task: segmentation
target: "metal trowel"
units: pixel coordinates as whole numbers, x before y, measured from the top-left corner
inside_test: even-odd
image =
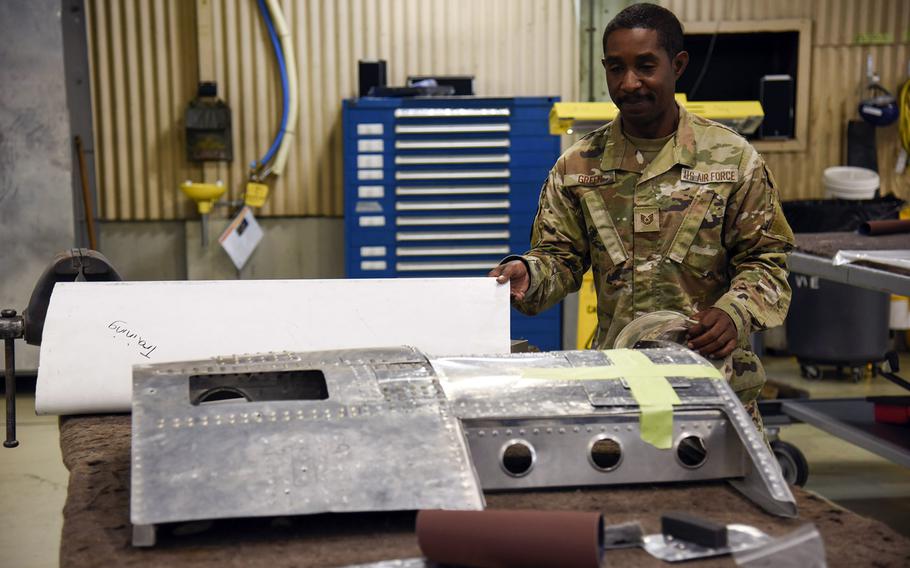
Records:
[[[772,541],[771,537],[754,527],[738,524],[722,525],[684,513],[666,513],[661,519],[661,533],[645,535],[639,522],[632,522],[609,526],[604,528],[604,549],[640,547],[656,558],[668,562],[677,562],[730,554],[759,547]]]

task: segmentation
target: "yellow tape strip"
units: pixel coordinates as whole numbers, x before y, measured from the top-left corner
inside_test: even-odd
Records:
[[[672,447],[673,422],[673,404],[681,404],[680,399],[664,375],[651,375],[630,370],[625,378],[633,396],[640,406],[640,428],[642,440],[651,444],[659,449],[668,449]],[[650,361],[644,354],[633,350],[615,350],[608,355],[615,365],[628,369],[639,369],[652,371],[659,366]],[[664,369],[659,370],[666,373]]]
[[[640,427],[642,439],[660,449],[668,449],[672,447],[673,404],[681,404],[680,399],[665,377],[677,377],[723,379],[722,373],[713,367],[696,364],[683,364],[661,365],[655,364],[641,352],[627,349],[606,351],[607,355],[614,364],[610,366],[550,369],[525,369],[522,373],[522,378],[553,380],[595,380],[624,378],[640,408]]]

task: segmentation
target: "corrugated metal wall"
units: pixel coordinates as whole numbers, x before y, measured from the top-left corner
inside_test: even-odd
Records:
[[[356,95],[358,59],[387,59],[390,84],[403,84],[408,74],[473,74],[478,95],[558,95],[567,100],[578,99],[578,28],[574,0],[282,0],[295,45],[300,85],[300,109],[297,135],[285,173],[274,186],[269,203],[261,210],[264,215],[342,215],[341,99]],[[233,109],[234,161],[228,165],[198,167],[185,160],[183,114],[197,87],[199,50],[196,31],[196,3],[188,0],[91,0],[87,2],[100,209],[106,220],[146,220],[182,218],[193,210],[177,188],[182,180],[223,180],[229,186],[229,199],[238,197],[250,161],[260,158],[270,142],[278,120],[280,97],[271,49],[254,0],[213,0],[211,52],[219,94]]]
[[[883,84],[895,94],[899,85],[907,79],[910,56],[910,0],[663,0],[661,4],[674,11],[683,22],[804,18],[813,20],[809,129],[807,151],[764,154],[787,200],[822,196],[821,176],[825,167],[844,164],[846,155],[846,125],[848,120],[856,118],[860,83],[864,75],[866,53],[872,53]],[[892,191],[905,199],[910,197],[910,171],[900,175],[893,173],[899,145],[896,124],[878,131],[878,158],[883,192]],[[890,34],[893,40],[886,45],[866,46],[856,44],[858,35],[871,33]]]

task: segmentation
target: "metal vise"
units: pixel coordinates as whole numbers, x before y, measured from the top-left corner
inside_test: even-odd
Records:
[[[80,277],[87,281],[118,281],[122,280],[119,274],[101,253],[90,249],[72,249],[58,254],[46,269],[36,283],[25,311],[20,316],[15,309],[0,309],[0,338],[5,342],[5,387],[7,415],[5,448],[17,448],[15,398],[16,394],[15,371],[15,339],[22,338],[29,344],[37,346],[41,344],[45,320],[52,292],[56,284],[62,282],[74,282]]]

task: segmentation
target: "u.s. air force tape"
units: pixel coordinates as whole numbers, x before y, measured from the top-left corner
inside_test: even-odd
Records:
[[[629,349],[605,350],[613,366],[577,367],[553,369],[526,369],[522,371],[522,378],[552,380],[588,380],[625,379],[636,402],[640,408],[640,428],[642,440],[660,449],[672,448],[673,418],[673,404],[681,404],[680,399],[668,381],[667,377],[723,379],[722,373],[712,366],[699,364],[655,364],[644,353]]]
[[[716,169],[705,171],[683,168],[681,171],[681,180],[687,182],[699,184],[718,183],[736,183],[739,179],[739,171],[735,168]]]

